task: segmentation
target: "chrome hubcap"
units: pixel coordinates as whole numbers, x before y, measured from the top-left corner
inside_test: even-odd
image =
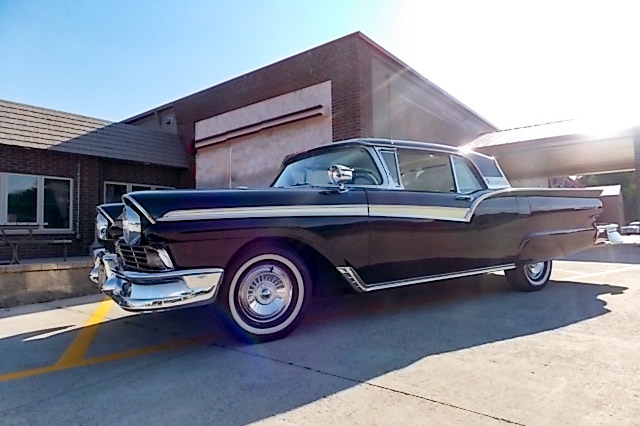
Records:
[[[279,266],[272,264],[263,264],[250,269],[245,275],[239,284],[238,299],[240,310],[253,321],[260,323],[272,321],[282,315],[291,304],[293,284],[288,274]]]
[[[535,263],[527,264],[524,269],[527,276],[531,281],[538,281],[544,276],[545,270],[545,262],[537,262]]]

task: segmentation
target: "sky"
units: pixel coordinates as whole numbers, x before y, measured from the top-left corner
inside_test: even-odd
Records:
[[[640,1],[472,1],[302,0],[120,1],[0,0],[0,98],[114,121],[118,121],[259,68],[358,30],[501,129],[581,117],[606,126],[640,124]]]

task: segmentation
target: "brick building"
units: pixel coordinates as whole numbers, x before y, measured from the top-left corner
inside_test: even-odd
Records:
[[[8,236],[29,232],[17,230],[22,225],[29,225],[37,239],[73,239],[70,255],[87,254],[94,239],[94,207],[99,203],[117,201],[122,194],[133,190],[196,187],[201,188],[269,185],[287,154],[353,137],[379,137],[433,141],[457,145],[471,140],[481,133],[493,131],[495,127],[359,32],[344,37],[117,123],[0,100],[0,226]],[[52,245],[21,244],[20,257],[43,257],[61,255],[61,249]],[[0,244],[0,261],[10,257],[9,246]]]
[[[69,255],[86,255],[94,239],[95,205],[102,203],[117,200],[122,193],[136,189],[178,188],[190,185],[187,158],[177,138],[173,135],[122,124],[0,100],[0,227],[5,235],[0,234],[0,260],[7,261],[12,255],[6,240],[26,239],[20,246],[19,257],[46,257],[61,256],[63,248],[42,242],[46,240],[71,240]]]
[[[117,200],[123,193],[134,190],[165,188],[218,188],[242,186],[267,187],[275,176],[284,157],[292,153],[341,140],[359,137],[373,137],[427,141],[472,147],[500,157],[510,178],[532,184],[529,179],[579,173],[578,169],[567,172],[566,163],[550,161],[556,158],[581,159],[576,155],[540,155],[547,145],[564,147],[574,144],[576,138],[564,138],[569,131],[551,126],[535,126],[523,136],[521,130],[501,131],[362,34],[357,32],[116,123],[8,102],[0,101],[0,226],[6,229],[18,223],[37,224],[36,234],[41,238],[71,237],[74,241],[70,254],[86,254],[93,239],[94,205]],[[624,151],[616,150],[627,169],[639,165],[637,131],[635,139],[624,138]],[[49,256],[60,253],[60,248],[43,245],[24,245],[21,256]],[[17,193],[28,193],[25,210],[19,212]],[[0,245],[0,260],[8,258],[8,247]],[[558,170],[542,172],[543,166],[561,165]],[[523,163],[533,167],[535,172],[525,171]],[[533,130],[545,133],[542,141]],[[525,158],[517,155],[526,148]],[[52,208],[51,199],[61,207]],[[557,130],[563,135],[547,135]]]
[[[176,135],[190,155],[195,187],[203,188],[247,186],[256,187],[269,185],[286,155],[313,147],[355,137],[376,137],[430,141],[458,145],[474,139],[480,134],[495,130],[494,126],[362,34],[357,32],[133,117],[123,122]]]

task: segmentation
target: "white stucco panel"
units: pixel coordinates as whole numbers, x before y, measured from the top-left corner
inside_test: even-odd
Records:
[[[330,113],[331,97],[331,82],[328,81],[310,86],[234,110],[195,122],[195,139],[196,143],[215,136],[278,118],[284,116],[288,116],[317,106],[328,107],[329,111],[324,110],[325,115]]]
[[[275,177],[285,156],[300,151],[327,144],[332,143],[331,82],[324,82],[216,116],[196,123],[196,188],[233,188],[238,186],[259,187],[269,186]],[[301,112],[311,109],[313,114],[306,116]],[[256,123],[269,121],[267,126],[256,126]]]

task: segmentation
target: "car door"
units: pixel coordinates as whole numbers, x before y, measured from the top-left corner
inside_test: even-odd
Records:
[[[366,189],[369,204],[370,226],[370,264],[361,274],[365,282],[378,283],[452,273],[482,267],[481,255],[474,243],[477,234],[473,224],[468,221],[469,213],[475,199],[487,191],[471,163],[463,157],[444,152],[405,148],[378,150],[387,167],[389,174],[395,182],[395,189]]]

